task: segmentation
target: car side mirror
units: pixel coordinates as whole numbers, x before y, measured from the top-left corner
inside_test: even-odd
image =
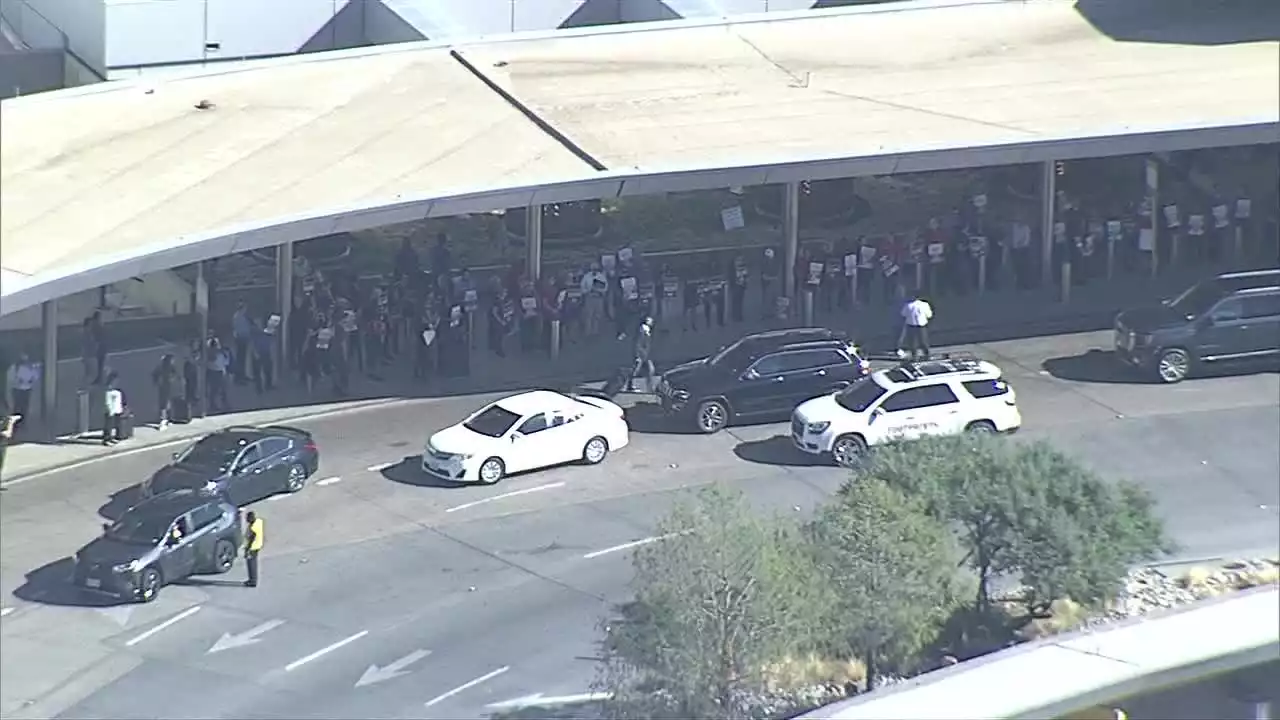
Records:
[[[177,461],[180,456],[181,452],[175,452],[171,454],[171,459],[175,461]]]
[[[522,434],[517,431],[512,433],[510,437],[511,442],[515,442],[524,437]]]
[[[103,522],[102,524],[102,528],[104,533],[109,531],[111,526],[109,522]]]
[[[758,379],[760,376],[756,370],[752,369],[749,369],[742,374],[742,379],[747,380],[751,380]]]

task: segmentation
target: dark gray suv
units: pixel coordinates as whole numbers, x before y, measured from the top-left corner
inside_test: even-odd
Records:
[[[1119,314],[1115,322],[1115,348],[1117,355],[1129,364],[1150,372],[1164,383],[1179,383],[1196,371],[1197,366],[1280,356],[1280,268],[1257,271],[1226,273],[1201,281],[1174,298],[1152,306],[1127,310]]]

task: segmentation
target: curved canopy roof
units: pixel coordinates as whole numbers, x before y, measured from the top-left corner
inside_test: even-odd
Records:
[[[448,46],[409,45],[288,58],[233,72],[107,84],[4,101],[0,106],[0,314],[133,276],[246,249],[425,217],[551,201],[711,187],[1280,141],[1280,30],[1243,42],[1201,42],[1199,36],[1148,29],[1147,37],[1118,37],[1070,1],[1030,3],[908,4],[713,23],[663,23]],[[1230,36],[1233,28],[1258,26],[1258,17],[1222,11],[1207,21]]]

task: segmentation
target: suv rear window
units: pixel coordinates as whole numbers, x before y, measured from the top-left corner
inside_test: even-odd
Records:
[[[1009,387],[1007,383],[1001,379],[984,380],[968,381],[961,383],[968,393],[977,399],[983,399],[1003,395],[1009,393]]]

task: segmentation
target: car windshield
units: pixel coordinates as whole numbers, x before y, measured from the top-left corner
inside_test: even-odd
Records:
[[[520,416],[497,405],[492,405],[465,422],[464,427],[476,433],[495,438],[504,436],[520,418]]]
[[[885,389],[868,376],[855,381],[847,388],[836,395],[836,402],[845,409],[857,413],[864,412],[875,402],[886,393]]]
[[[192,445],[177,458],[177,462],[225,469],[234,461],[243,446],[239,438],[232,438],[215,435],[204,438]]]
[[[155,546],[167,532],[172,522],[171,518],[153,515],[149,516],[142,513],[127,513],[108,528],[105,535],[108,539],[131,544]]]
[[[718,365],[722,364],[736,351],[742,346],[742,339],[729,345],[723,347],[707,360],[707,363],[711,365]]]
[[[1169,306],[1180,314],[1188,316],[1199,316],[1209,311],[1225,294],[1216,282],[1209,281],[1195,284],[1168,304]]]

